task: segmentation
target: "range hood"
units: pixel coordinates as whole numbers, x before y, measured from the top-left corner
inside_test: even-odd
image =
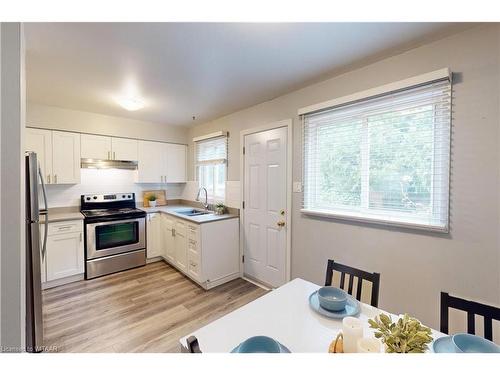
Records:
[[[102,159],[87,159],[81,158],[81,168],[96,169],[112,169],[110,168],[118,169],[122,169],[133,170],[137,169],[138,165],[137,161],[110,160]]]

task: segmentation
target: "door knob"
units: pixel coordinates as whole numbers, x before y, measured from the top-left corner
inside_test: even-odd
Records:
[[[284,227],[285,226],[285,222],[283,221],[278,221],[277,224],[279,227]]]

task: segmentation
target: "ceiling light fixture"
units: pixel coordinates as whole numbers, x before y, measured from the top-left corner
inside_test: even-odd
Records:
[[[123,98],[117,98],[116,100],[119,105],[125,109],[129,111],[135,111],[144,108],[144,102],[137,98],[125,97]]]

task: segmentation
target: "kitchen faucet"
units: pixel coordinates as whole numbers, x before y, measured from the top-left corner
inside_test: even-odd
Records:
[[[202,189],[205,193],[205,202],[204,204],[202,203],[206,210],[208,210],[208,193],[206,188],[204,187],[200,187],[197,194],[196,201],[200,202],[201,203],[200,197]]]

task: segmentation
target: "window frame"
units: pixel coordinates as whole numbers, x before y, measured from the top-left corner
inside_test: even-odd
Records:
[[[227,133],[221,132],[193,139],[194,143],[194,173],[198,188],[204,187],[207,188],[207,197],[208,203],[214,204],[217,202],[221,202],[225,203],[226,197],[226,187],[228,167],[227,169],[228,161],[228,138]],[[225,157],[223,162],[215,162],[215,160],[221,160],[215,158],[213,163],[208,162],[200,163],[198,160],[198,143],[202,143],[206,141],[212,141],[217,138],[222,138],[226,144]],[[223,195],[216,195],[217,190],[217,182],[215,176],[215,170],[217,166],[222,166],[223,170]],[[207,184],[202,185],[202,179],[201,177],[202,169],[202,168],[208,167],[212,169],[212,177],[211,190]]]
[[[443,208],[436,204],[436,197],[442,194],[446,194],[447,203],[445,223],[437,225],[429,223],[429,217],[423,217],[419,220],[418,214],[409,214],[399,213],[392,218],[390,211],[369,208],[370,202],[369,196],[370,192],[369,142],[361,141],[360,167],[361,171],[361,182],[360,205],[356,207],[345,205],[345,211],[340,205],[334,208],[330,207],[320,208],[321,207],[306,208],[306,193],[309,189],[318,192],[316,177],[312,182],[310,177],[306,178],[307,170],[307,155],[317,148],[317,133],[320,128],[316,128],[316,135],[308,134],[309,142],[305,138],[306,131],[305,115],[331,109],[331,103],[336,103],[335,108],[344,104],[352,104],[348,101],[354,97],[361,101],[369,100],[372,96],[363,97],[363,93],[360,93],[300,109],[298,113],[302,116],[303,146],[302,162],[304,187],[303,192],[303,203],[300,212],[307,215],[387,226],[424,230],[434,232],[449,233],[450,209],[450,186],[451,164],[451,154],[441,154],[436,151],[436,143],[440,141],[439,127],[433,125],[433,139],[431,168],[433,177],[436,166],[446,166],[448,174],[446,186],[442,186],[444,190],[435,191],[436,183],[442,184],[443,180],[431,178],[430,208],[434,212],[438,212],[437,217],[441,217]],[[362,122],[361,138],[366,140],[370,135],[369,123],[368,118],[374,114],[370,113],[361,116]],[[450,153],[451,151],[451,106],[450,109],[450,123],[448,129],[447,140]],[[379,89],[397,86],[406,80],[383,86]],[[411,89],[417,85],[409,85],[405,87],[399,87],[397,91]],[[390,94],[390,91],[378,93],[378,95]],[[450,88],[451,90],[451,75],[448,70]],[[305,183],[314,185],[307,190]],[[436,114],[437,108],[435,103],[432,111]],[[421,82],[420,85],[432,84],[432,82]],[[368,91],[370,94],[378,90],[376,88]]]

